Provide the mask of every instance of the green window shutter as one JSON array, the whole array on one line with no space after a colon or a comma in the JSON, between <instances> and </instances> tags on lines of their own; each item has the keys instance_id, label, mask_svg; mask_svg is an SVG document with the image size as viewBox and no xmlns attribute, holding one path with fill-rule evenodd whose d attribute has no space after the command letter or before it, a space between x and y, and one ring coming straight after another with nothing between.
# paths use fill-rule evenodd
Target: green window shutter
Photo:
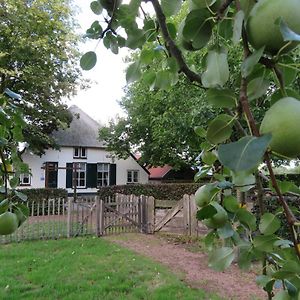
<instances>
[{"instance_id":1,"label":"green window shutter","mask_svg":"<svg viewBox=\"0 0 300 300\"><path fill-rule=\"evenodd\" d=\"M97 186L97 164L87 164L86 185L86 187L89 188L96 188Z\"/></svg>"},{"instance_id":2,"label":"green window shutter","mask_svg":"<svg viewBox=\"0 0 300 300\"><path fill-rule=\"evenodd\" d=\"M73 176L73 168L72 170L73 164L71 163L67 163L66 166L67 167L66 172L66 188L72 188L73 186L72 182Z\"/></svg>"},{"instance_id":3,"label":"green window shutter","mask_svg":"<svg viewBox=\"0 0 300 300\"><path fill-rule=\"evenodd\" d=\"M110 164L109 177L109 185L116 185L116 164Z\"/></svg>"}]
</instances>

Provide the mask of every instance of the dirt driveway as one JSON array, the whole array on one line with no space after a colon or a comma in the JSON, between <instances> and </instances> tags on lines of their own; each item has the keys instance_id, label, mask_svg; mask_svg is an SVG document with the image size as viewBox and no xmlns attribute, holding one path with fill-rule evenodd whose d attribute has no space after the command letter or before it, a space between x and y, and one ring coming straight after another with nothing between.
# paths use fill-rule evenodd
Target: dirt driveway
<instances>
[{"instance_id":1,"label":"dirt driveway","mask_svg":"<svg viewBox=\"0 0 300 300\"><path fill-rule=\"evenodd\" d=\"M223 272L216 272L207 267L207 255L200 252L192 252L188 250L184 244L176 242L174 239L167 239L158 235L128 234L121 234L104 238L128 248L138 253L148 257L167 266L173 271L184 274L185 280L191 287L197 288L201 288L209 292L214 292L227 299L245 300L262 299L266 299L266 294L255 284L255 274L252 272L244 272L234 265L229 269Z\"/></svg>"}]
</instances>

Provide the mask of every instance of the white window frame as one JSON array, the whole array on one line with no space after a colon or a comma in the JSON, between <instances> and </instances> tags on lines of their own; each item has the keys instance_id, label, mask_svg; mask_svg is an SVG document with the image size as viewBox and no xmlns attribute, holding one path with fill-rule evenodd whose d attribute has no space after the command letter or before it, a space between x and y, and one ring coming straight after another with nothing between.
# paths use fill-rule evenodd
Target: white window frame
<instances>
[{"instance_id":1,"label":"white window frame","mask_svg":"<svg viewBox=\"0 0 300 300\"><path fill-rule=\"evenodd\" d=\"M73 158L87 158L87 148L85 147L74 147L73 150ZM76 150L77 148L77 152L78 152L76 156ZM83 153L84 151L84 155Z\"/></svg>"},{"instance_id":2,"label":"white window frame","mask_svg":"<svg viewBox=\"0 0 300 300\"><path fill-rule=\"evenodd\" d=\"M23 186L31 186L31 177L30 173L22 173L19 178L20 180L20 184L18 185ZM24 182L24 178L25 180L27 177L28 181L29 182Z\"/></svg>"},{"instance_id":3,"label":"white window frame","mask_svg":"<svg viewBox=\"0 0 300 300\"><path fill-rule=\"evenodd\" d=\"M76 167L75 177L76 183L76 188L82 189L86 188L87 172L87 163L83 162L77 162L79 163L74 163ZM83 180L84 180L84 185L80 185L80 181ZM84 174L84 178L80 177L80 174ZM80 166L80 170L79 168Z\"/></svg>"},{"instance_id":4,"label":"white window frame","mask_svg":"<svg viewBox=\"0 0 300 300\"><path fill-rule=\"evenodd\" d=\"M108 163L97 163L97 185L98 189L100 187L109 186L110 166L109 168L110 164ZM99 175L101 172L102 174L101 179Z\"/></svg>"},{"instance_id":5,"label":"white window frame","mask_svg":"<svg viewBox=\"0 0 300 300\"><path fill-rule=\"evenodd\" d=\"M127 184L134 184L139 183L139 170L127 170ZM129 173L131 178L129 181ZM136 181L135 180L136 177ZM136 176L135 175L136 173Z\"/></svg>"}]
</instances>

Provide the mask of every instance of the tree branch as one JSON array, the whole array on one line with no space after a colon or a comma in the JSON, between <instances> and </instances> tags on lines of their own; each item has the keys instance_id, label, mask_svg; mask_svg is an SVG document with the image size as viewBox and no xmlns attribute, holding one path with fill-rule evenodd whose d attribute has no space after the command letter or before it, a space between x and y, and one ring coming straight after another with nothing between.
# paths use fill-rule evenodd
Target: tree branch
<instances>
[{"instance_id":1,"label":"tree branch","mask_svg":"<svg viewBox=\"0 0 300 300\"><path fill-rule=\"evenodd\" d=\"M149 0L152 4L155 11L160 28L168 50L170 53L176 60L179 66L181 72L183 72L191 82L196 82L202 85L201 76L190 69L186 63L182 54L181 50L177 47L175 43L170 36L170 35L167 28L166 22L166 18L163 12L158 0Z\"/></svg>"},{"instance_id":2,"label":"tree branch","mask_svg":"<svg viewBox=\"0 0 300 300\"><path fill-rule=\"evenodd\" d=\"M297 244L300 243L299 238L296 237L294 233L294 225L297 221L293 213L290 209L288 205L281 192L276 180L271 163L271 160L268 153L265 154L265 160L269 172L272 185L276 192L278 197L278 199L284 210L284 212L288 222L292 236L294 247L297 255L300 260L300 249ZM249 123L253 136L261 136L255 122L254 118L250 109L249 103L247 95L247 82L246 78L242 78L241 82L240 93L240 102L243 110ZM245 30L243 25L242 35L244 52L244 58L247 58L251 53L249 49L247 37Z\"/></svg>"},{"instance_id":3,"label":"tree branch","mask_svg":"<svg viewBox=\"0 0 300 300\"><path fill-rule=\"evenodd\" d=\"M7 197L8 193L8 172L6 164L6 159L4 154L1 148L0 150L0 157L2 164L2 166L4 170L4 181L5 193L5 197Z\"/></svg>"},{"instance_id":4,"label":"tree branch","mask_svg":"<svg viewBox=\"0 0 300 300\"><path fill-rule=\"evenodd\" d=\"M220 20L224 17L224 14L226 10L234 0L227 0L223 1L223 2L219 8L217 14L217 19Z\"/></svg>"}]
</instances>

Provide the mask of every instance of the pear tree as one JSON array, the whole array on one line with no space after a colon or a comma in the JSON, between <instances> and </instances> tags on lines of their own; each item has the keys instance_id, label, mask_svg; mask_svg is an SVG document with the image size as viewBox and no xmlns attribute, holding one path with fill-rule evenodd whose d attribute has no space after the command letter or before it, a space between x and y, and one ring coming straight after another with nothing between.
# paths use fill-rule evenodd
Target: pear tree
<instances>
[{"instance_id":1,"label":"pear tree","mask_svg":"<svg viewBox=\"0 0 300 300\"><path fill-rule=\"evenodd\" d=\"M257 278L257 282L266 292L269 299L300 299L300 231L299 208L291 209L286 198L291 193L300 198L300 189L292 182L281 182L275 178L273 163L274 159L289 160L300 157L300 136L299 127L300 95L295 87L299 81L300 0L160 0L133 0L129 1L105 0L93 0L90 6L96 17L86 32L87 37L100 41L116 55L123 46L135 51L135 59L128 67L126 77L128 84L141 79L152 90L168 90L177 84L179 74L184 74L191 84L196 85L206 93L207 102L222 112L205 126L195 128L195 133L206 139L199 147L199 154L203 159L202 168L196 176L196 181L213 169L213 175L208 186L200 188L196 195L196 200L199 206L197 216L210 230L205 239L210 250L209 265L214 269L222 271L236 261L242 269L249 269L252 262L261 261L261 274ZM97 51L89 51L83 55L80 62L83 69L90 70L97 62ZM276 197L279 209L274 213L265 205L266 193L273 193ZM238 196L246 193L257 202L260 209L259 217L247 209L248 198ZM283 237L279 232L282 215L288 224L289 238ZM189 55L199 50L205 55L196 63L190 64ZM269 108L262 120L256 118L262 100ZM243 58L240 64L232 64L228 58L233 50ZM263 164L267 172L260 169ZM155 63L156 69L150 68ZM266 190L267 185L272 190Z\"/></svg>"}]
</instances>

